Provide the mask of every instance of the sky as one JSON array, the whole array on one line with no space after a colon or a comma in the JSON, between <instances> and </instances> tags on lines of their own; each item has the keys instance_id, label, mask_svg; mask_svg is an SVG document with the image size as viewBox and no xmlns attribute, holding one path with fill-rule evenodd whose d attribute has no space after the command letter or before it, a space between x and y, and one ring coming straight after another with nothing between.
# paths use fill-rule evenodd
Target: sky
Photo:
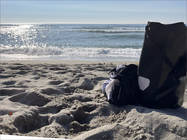
<instances>
[{"instance_id":1,"label":"sky","mask_svg":"<svg viewBox=\"0 0 187 140\"><path fill-rule=\"evenodd\" d=\"M0 24L9 23L43 23L47 23L78 24L145 24L149 21L155 21L164 23L183 22L187 23L187 0L0 0Z\"/></svg>"}]
</instances>

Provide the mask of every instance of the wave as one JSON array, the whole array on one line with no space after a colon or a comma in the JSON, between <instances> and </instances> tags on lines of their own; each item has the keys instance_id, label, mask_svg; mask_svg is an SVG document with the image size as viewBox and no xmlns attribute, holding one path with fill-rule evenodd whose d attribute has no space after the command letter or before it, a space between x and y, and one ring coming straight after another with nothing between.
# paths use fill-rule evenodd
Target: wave
<instances>
[{"instance_id":1,"label":"wave","mask_svg":"<svg viewBox=\"0 0 187 140\"><path fill-rule=\"evenodd\" d=\"M76 31L85 32L91 32L106 33L121 33L136 32L145 32L145 30L141 29L80 29Z\"/></svg>"},{"instance_id":2,"label":"wave","mask_svg":"<svg viewBox=\"0 0 187 140\"><path fill-rule=\"evenodd\" d=\"M97 59L98 60L103 59L108 60L106 59L115 60L120 60L129 58L130 59L137 59L140 57L141 49L125 48L82 48L78 47L74 48L70 47L64 47L60 48L52 46L50 47L42 47L34 46L26 47L28 46L16 47L11 47L7 46L5 47L1 47L0 50L0 59L47 59L53 59L51 58L60 59L71 59L69 60L75 59L77 60L82 59L89 60L93 60Z\"/></svg>"}]
</instances>

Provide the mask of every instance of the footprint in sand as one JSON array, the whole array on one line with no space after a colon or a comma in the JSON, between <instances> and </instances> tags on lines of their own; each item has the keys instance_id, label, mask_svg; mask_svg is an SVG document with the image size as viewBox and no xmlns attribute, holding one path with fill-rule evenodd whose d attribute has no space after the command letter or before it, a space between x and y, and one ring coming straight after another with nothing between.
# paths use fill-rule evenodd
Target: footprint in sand
<instances>
[{"instance_id":1,"label":"footprint in sand","mask_svg":"<svg viewBox=\"0 0 187 140\"><path fill-rule=\"evenodd\" d=\"M11 81L5 81L1 83L4 85L13 85L17 82L16 81L10 80Z\"/></svg>"},{"instance_id":2,"label":"footprint in sand","mask_svg":"<svg viewBox=\"0 0 187 140\"><path fill-rule=\"evenodd\" d=\"M60 109L66 108L62 106L64 105L58 105L60 106L54 105L50 105L52 106L47 106L41 107L39 108L39 112L42 114L46 114L50 113L55 114L59 112L60 111L62 110Z\"/></svg>"},{"instance_id":3,"label":"footprint in sand","mask_svg":"<svg viewBox=\"0 0 187 140\"><path fill-rule=\"evenodd\" d=\"M40 79L40 76L36 76L32 78L30 78L36 80Z\"/></svg>"},{"instance_id":4,"label":"footprint in sand","mask_svg":"<svg viewBox=\"0 0 187 140\"><path fill-rule=\"evenodd\" d=\"M8 68L12 70L31 70L31 67L29 67L21 64L19 65L15 65L7 67Z\"/></svg>"},{"instance_id":5,"label":"footprint in sand","mask_svg":"<svg viewBox=\"0 0 187 140\"><path fill-rule=\"evenodd\" d=\"M12 70L19 70L23 68L25 66L23 65L22 64L17 66L15 65L7 67L8 68Z\"/></svg>"},{"instance_id":6,"label":"footprint in sand","mask_svg":"<svg viewBox=\"0 0 187 140\"><path fill-rule=\"evenodd\" d=\"M0 73L3 73L5 70L6 69L0 68Z\"/></svg>"},{"instance_id":7,"label":"footprint in sand","mask_svg":"<svg viewBox=\"0 0 187 140\"><path fill-rule=\"evenodd\" d=\"M36 92L30 92L26 93L22 93L14 96L8 99L13 102L19 102L23 104L35 106L42 106L46 104L50 101L52 101L47 97L46 97L43 95Z\"/></svg>"},{"instance_id":8,"label":"footprint in sand","mask_svg":"<svg viewBox=\"0 0 187 140\"><path fill-rule=\"evenodd\" d=\"M94 111L97 107L97 105L93 104L86 104L82 106L82 109L86 112L90 112Z\"/></svg>"},{"instance_id":9,"label":"footprint in sand","mask_svg":"<svg viewBox=\"0 0 187 140\"><path fill-rule=\"evenodd\" d=\"M75 121L74 121L70 123L70 132L74 133L83 132L81 131L85 131L90 128L89 127L87 124L80 124L79 122Z\"/></svg>"},{"instance_id":10,"label":"footprint in sand","mask_svg":"<svg viewBox=\"0 0 187 140\"><path fill-rule=\"evenodd\" d=\"M62 110L56 114L55 114L49 118L49 123L51 123L55 121L56 122L64 126L64 125L68 125L74 120L72 115L68 110L64 109L65 110Z\"/></svg>"},{"instance_id":11,"label":"footprint in sand","mask_svg":"<svg viewBox=\"0 0 187 140\"><path fill-rule=\"evenodd\" d=\"M24 75L28 73L29 73L29 71L21 70L17 72L14 74Z\"/></svg>"},{"instance_id":12,"label":"footprint in sand","mask_svg":"<svg viewBox=\"0 0 187 140\"><path fill-rule=\"evenodd\" d=\"M13 74L0 74L0 79L8 78L12 77L15 77L17 75Z\"/></svg>"},{"instance_id":13,"label":"footprint in sand","mask_svg":"<svg viewBox=\"0 0 187 140\"><path fill-rule=\"evenodd\" d=\"M60 75L67 73L66 69L65 71L57 71L56 74L62 74Z\"/></svg>"},{"instance_id":14,"label":"footprint in sand","mask_svg":"<svg viewBox=\"0 0 187 140\"><path fill-rule=\"evenodd\" d=\"M20 93L24 92L25 90L13 88L7 88L9 89L5 88L1 88L3 89L0 89L0 96L8 96Z\"/></svg>"},{"instance_id":15,"label":"footprint in sand","mask_svg":"<svg viewBox=\"0 0 187 140\"><path fill-rule=\"evenodd\" d=\"M88 102L93 100L93 97L89 96L90 95L80 94L76 93L76 94L71 95L66 98L67 100L72 102L73 101L77 100L81 102Z\"/></svg>"},{"instance_id":16,"label":"footprint in sand","mask_svg":"<svg viewBox=\"0 0 187 140\"><path fill-rule=\"evenodd\" d=\"M45 89L41 89L40 92L47 95L58 95L64 93L64 91L59 89L53 88L43 88Z\"/></svg>"},{"instance_id":17,"label":"footprint in sand","mask_svg":"<svg viewBox=\"0 0 187 140\"><path fill-rule=\"evenodd\" d=\"M49 84L52 85L58 85L64 82L59 80L55 80L53 81L49 81Z\"/></svg>"},{"instance_id":18,"label":"footprint in sand","mask_svg":"<svg viewBox=\"0 0 187 140\"><path fill-rule=\"evenodd\" d=\"M50 67L49 70L56 71L64 70L66 69L56 66L57 67L53 66L55 67Z\"/></svg>"}]
</instances>

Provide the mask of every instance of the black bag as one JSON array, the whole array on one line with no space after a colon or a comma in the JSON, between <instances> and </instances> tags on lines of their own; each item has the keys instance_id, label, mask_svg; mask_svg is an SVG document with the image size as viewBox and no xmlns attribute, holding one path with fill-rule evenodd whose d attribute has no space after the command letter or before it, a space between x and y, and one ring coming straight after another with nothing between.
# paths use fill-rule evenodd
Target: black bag
<instances>
[{"instance_id":1,"label":"black bag","mask_svg":"<svg viewBox=\"0 0 187 140\"><path fill-rule=\"evenodd\" d=\"M187 45L186 40L187 42L186 29L184 23L178 23L165 25L160 23L151 22L150 21L146 27L146 30L144 42L140 60L138 72L138 80L139 86L141 90L141 104L145 106L156 108L174 108L182 106L186 82L186 69L187 71L186 65Z\"/></svg>"},{"instance_id":2,"label":"black bag","mask_svg":"<svg viewBox=\"0 0 187 140\"><path fill-rule=\"evenodd\" d=\"M138 96L139 90L137 78L137 66L133 64L129 64L131 65L122 65L110 71L110 80L106 86L105 91L105 93L109 102L109 103L120 106L122 105L133 104L138 104Z\"/></svg>"}]
</instances>

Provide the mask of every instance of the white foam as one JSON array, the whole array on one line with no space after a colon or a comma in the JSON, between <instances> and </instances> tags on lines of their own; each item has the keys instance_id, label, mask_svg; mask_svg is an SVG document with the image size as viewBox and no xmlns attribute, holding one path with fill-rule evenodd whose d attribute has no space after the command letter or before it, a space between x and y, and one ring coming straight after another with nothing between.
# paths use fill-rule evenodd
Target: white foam
<instances>
[{"instance_id":1,"label":"white foam","mask_svg":"<svg viewBox=\"0 0 187 140\"><path fill-rule=\"evenodd\" d=\"M0 48L0 59L71 59L95 59L113 59L115 60L120 59L137 59L139 58L141 53L141 49L125 48L84 48L78 47L74 48L72 47L60 47L62 48L56 47L51 47L41 46L43 47L36 46L38 47L34 46L26 47L28 46L16 47L8 47L8 46Z\"/></svg>"}]
</instances>

